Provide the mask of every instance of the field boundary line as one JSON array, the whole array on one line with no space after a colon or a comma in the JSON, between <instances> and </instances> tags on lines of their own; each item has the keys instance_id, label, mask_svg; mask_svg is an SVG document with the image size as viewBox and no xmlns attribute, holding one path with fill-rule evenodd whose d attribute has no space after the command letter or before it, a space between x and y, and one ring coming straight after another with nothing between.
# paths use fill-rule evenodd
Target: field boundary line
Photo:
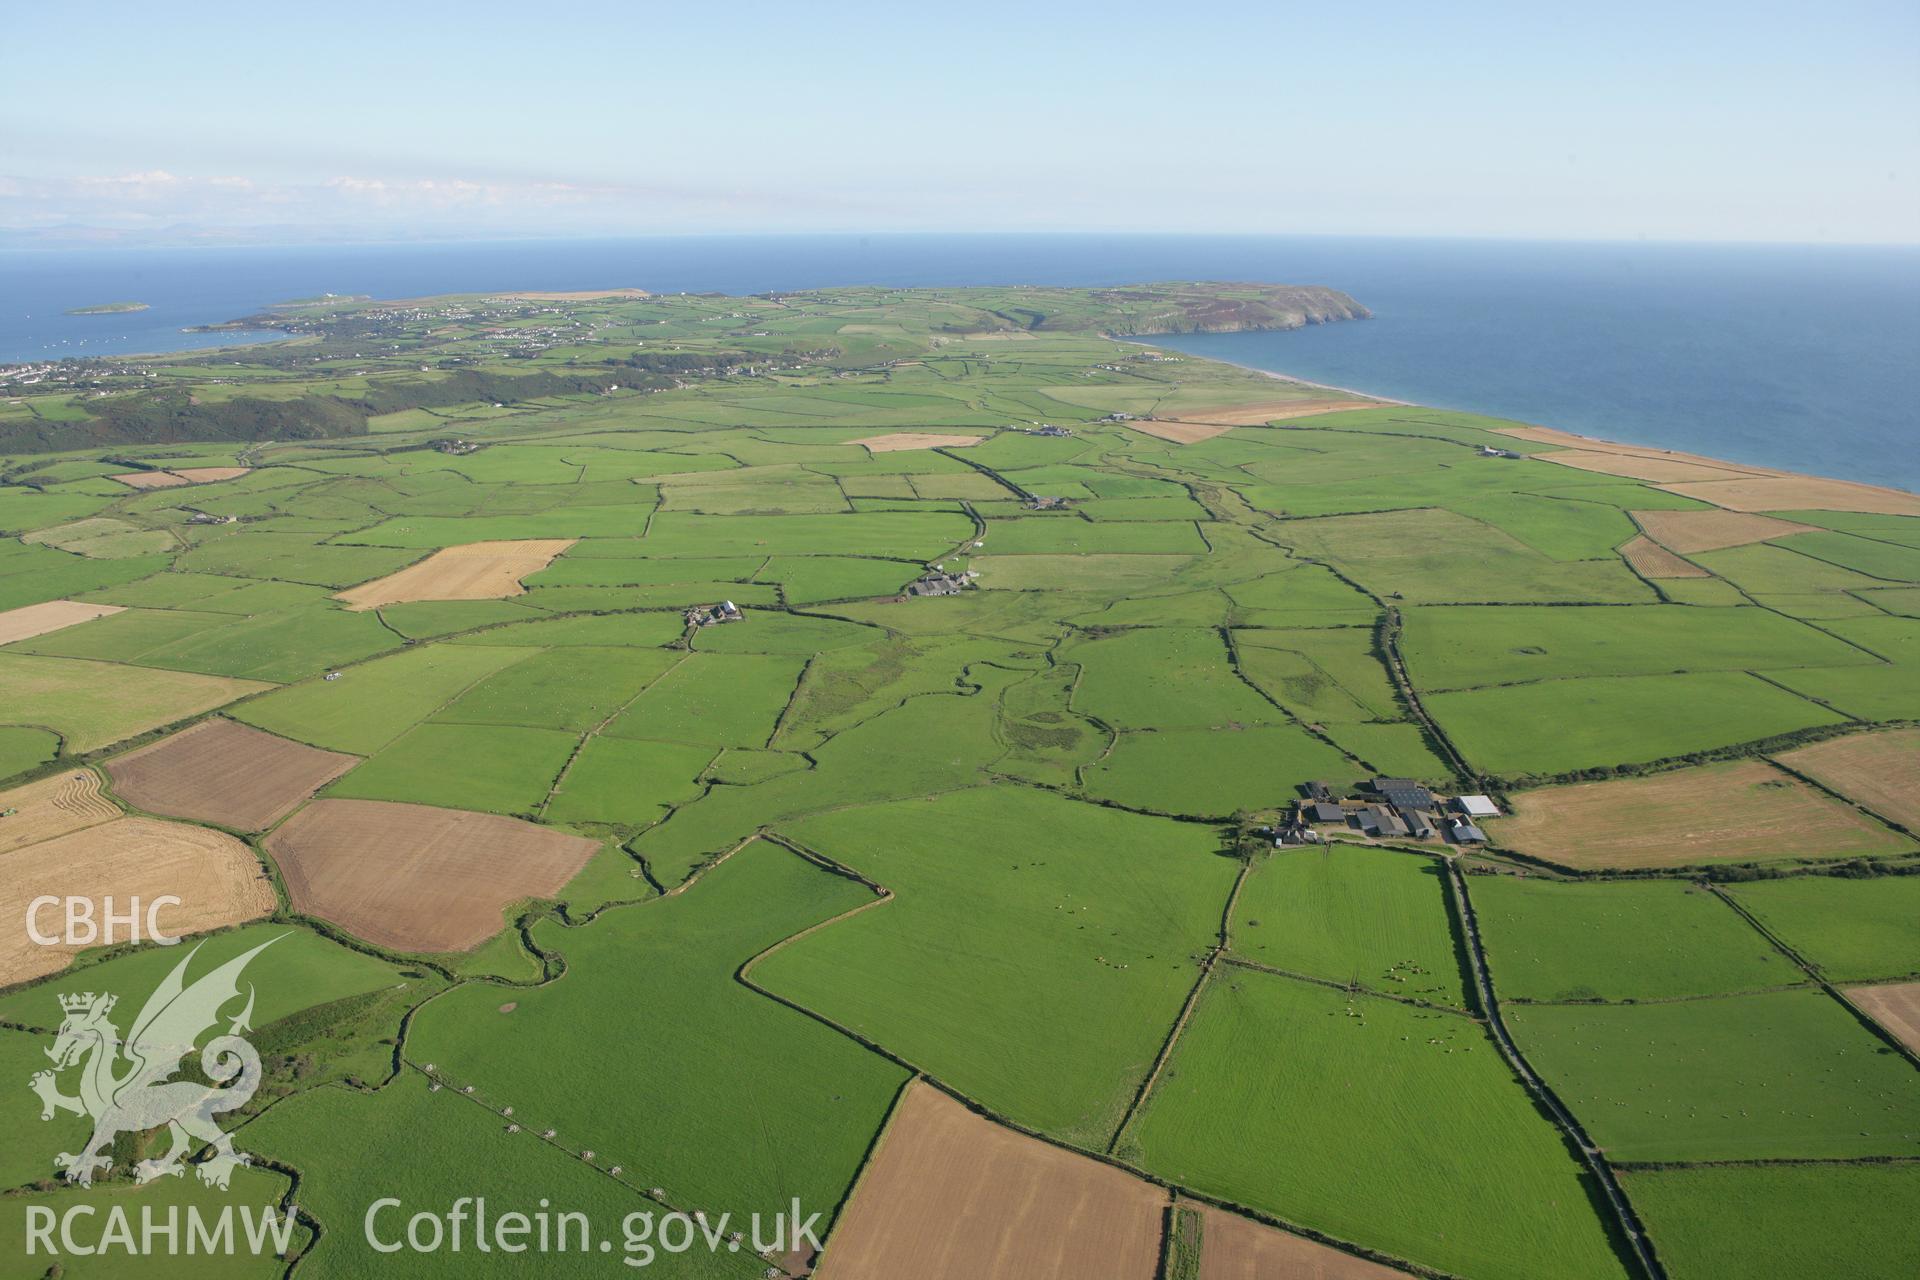
<instances>
[{"instance_id":1,"label":"field boundary line","mask_svg":"<svg viewBox=\"0 0 1920 1280\"><path fill-rule=\"evenodd\" d=\"M1920 1071L1920 1054L1887 1029L1848 998L1838 985L1827 978L1821 970L1778 936L1722 885L1709 882L1706 886L1710 892L1734 911L1784 956L1800 968L1827 995L1837 1002L1858 1022L1876 1038L1896 1052L1914 1068Z\"/></svg>"},{"instance_id":2,"label":"field boundary line","mask_svg":"<svg viewBox=\"0 0 1920 1280\"><path fill-rule=\"evenodd\" d=\"M1242 888L1253 867L1252 861L1244 859L1224 903L1217 939L1200 964L1197 977L1147 1073L1142 1079L1105 1148L1106 1154L1113 1155L1142 1108L1170 1059L1180 1035L1190 1020L1216 964L1229 947L1232 914Z\"/></svg>"},{"instance_id":3,"label":"field boundary line","mask_svg":"<svg viewBox=\"0 0 1920 1280\"><path fill-rule=\"evenodd\" d=\"M1383 999L1476 1022L1485 1021L1469 1009L1440 1004L1415 997L1382 991L1354 982L1342 981L1280 968L1241 956L1229 950L1221 958L1221 962L1228 966L1328 988L1352 997L1361 996Z\"/></svg>"},{"instance_id":4,"label":"field boundary line","mask_svg":"<svg viewBox=\"0 0 1920 1280\"><path fill-rule=\"evenodd\" d=\"M1865 814L1888 828L1920 842L1920 834L1898 821L1887 817L1865 803L1844 794L1818 779L1784 762L1775 755L1764 755L1760 757L1777 769L1836 800Z\"/></svg>"},{"instance_id":5,"label":"field boundary line","mask_svg":"<svg viewBox=\"0 0 1920 1280\"><path fill-rule=\"evenodd\" d=\"M1446 863L1449 883L1464 933L1471 979L1485 1016L1485 1024L1498 1049L1538 1103L1561 1130L1563 1138L1575 1148L1593 1176L1598 1190L1615 1218L1610 1225L1640 1273L1652 1280L1666 1280L1667 1275L1637 1214L1627 1198L1603 1152L1541 1077L1536 1074L1506 1030L1482 948L1477 921L1459 861L1449 858Z\"/></svg>"}]
</instances>

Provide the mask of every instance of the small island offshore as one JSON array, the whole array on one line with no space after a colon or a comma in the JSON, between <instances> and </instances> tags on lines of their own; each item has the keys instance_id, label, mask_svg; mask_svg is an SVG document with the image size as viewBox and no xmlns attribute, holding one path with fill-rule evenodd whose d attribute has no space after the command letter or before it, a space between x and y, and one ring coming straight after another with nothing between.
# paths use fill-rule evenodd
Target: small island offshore
<instances>
[{"instance_id":1,"label":"small island offshore","mask_svg":"<svg viewBox=\"0 0 1920 1280\"><path fill-rule=\"evenodd\" d=\"M1309 385L1178 352L1150 336L1371 322L1355 298L1314 286L1168 283L1111 288L832 288L748 295L502 292L295 307L245 319L286 339L214 351L0 366L0 903L27 903L49 879L93 900L145 891L134 847L178 864L209 963L280 938L261 1107L231 1135L257 1163L234 1175L232 1197L277 1206L298 1187L312 1267L383 1276L369 1204L389 1184L454 1203L478 1150L495 1204L602 1195L606 1213L832 1211L822 1257L723 1255L710 1277L1128 1280L1220 1273L1610 1280L1913 1276L1920 1120L1920 495ZM0 938L0 1010L13 1026L51 1026L67 992L141 990L152 952L87 955ZM0 1186L20 1213L76 1198L48 1181L77 1130L27 1124ZM101 1170L116 1195L165 1161Z\"/></svg>"},{"instance_id":2,"label":"small island offshore","mask_svg":"<svg viewBox=\"0 0 1920 1280\"><path fill-rule=\"evenodd\" d=\"M149 309L150 304L136 301L118 301L68 309L64 314L75 316L123 314L144 311Z\"/></svg>"}]
</instances>

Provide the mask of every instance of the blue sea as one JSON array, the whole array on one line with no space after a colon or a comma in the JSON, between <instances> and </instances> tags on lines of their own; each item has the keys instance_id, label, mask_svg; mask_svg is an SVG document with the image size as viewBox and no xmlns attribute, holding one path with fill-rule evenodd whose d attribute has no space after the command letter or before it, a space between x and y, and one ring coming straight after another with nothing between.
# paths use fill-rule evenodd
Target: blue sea
<instances>
[{"instance_id":1,"label":"blue sea","mask_svg":"<svg viewBox=\"0 0 1920 1280\"><path fill-rule=\"evenodd\" d=\"M0 253L0 362L233 344L236 334L184 335L181 327L235 319L278 301L330 292L388 297L514 289L562 290L633 286L659 291L748 293L832 285L1109 284L1203 279L1325 284L1345 290L1374 311L1375 319L1287 333L1182 336L1166 345L1255 367L1420 403L1505 416L1590 434L1920 490L1920 249L1133 235L882 235L869 236L682 237L595 241ZM147 312L74 318L65 309L125 299L151 303Z\"/></svg>"}]
</instances>

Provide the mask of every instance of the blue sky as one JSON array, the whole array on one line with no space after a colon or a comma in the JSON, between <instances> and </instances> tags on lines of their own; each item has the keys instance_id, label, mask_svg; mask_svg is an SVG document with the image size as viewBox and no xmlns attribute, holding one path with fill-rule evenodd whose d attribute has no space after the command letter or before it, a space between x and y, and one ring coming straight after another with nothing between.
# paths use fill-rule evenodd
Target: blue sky
<instances>
[{"instance_id":1,"label":"blue sky","mask_svg":"<svg viewBox=\"0 0 1920 1280\"><path fill-rule=\"evenodd\" d=\"M365 238L710 231L1117 230L1869 242L1920 241L1920 6L1907 3L1324 4L1038 5L511 3L17 6L0 91L0 231L13 241L58 235Z\"/></svg>"}]
</instances>

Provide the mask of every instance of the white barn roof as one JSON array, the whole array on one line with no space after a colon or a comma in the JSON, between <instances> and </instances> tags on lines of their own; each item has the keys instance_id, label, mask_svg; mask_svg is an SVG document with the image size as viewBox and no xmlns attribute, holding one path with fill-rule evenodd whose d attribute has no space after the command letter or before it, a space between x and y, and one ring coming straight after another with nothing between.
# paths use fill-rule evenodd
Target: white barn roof
<instances>
[{"instance_id":1,"label":"white barn roof","mask_svg":"<svg viewBox=\"0 0 1920 1280\"><path fill-rule=\"evenodd\" d=\"M1481 818L1499 816L1501 811L1486 795L1463 795L1458 797L1458 803L1462 811L1472 817Z\"/></svg>"}]
</instances>

